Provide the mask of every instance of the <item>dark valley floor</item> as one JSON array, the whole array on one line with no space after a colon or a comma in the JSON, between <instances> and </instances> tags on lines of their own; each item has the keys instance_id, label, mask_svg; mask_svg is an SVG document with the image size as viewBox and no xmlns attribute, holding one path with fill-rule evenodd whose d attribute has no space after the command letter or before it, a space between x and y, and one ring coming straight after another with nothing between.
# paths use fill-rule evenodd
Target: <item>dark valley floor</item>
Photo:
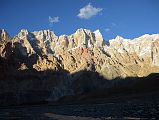
<instances>
[{"instance_id":1,"label":"dark valley floor","mask_svg":"<svg viewBox=\"0 0 159 120\"><path fill-rule=\"evenodd\" d=\"M101 99L95 100L94 104L91 100L90 104L89 101L88 101L84 103L68 104L54 105L50 104L34 105L18 106L6 107L0 108L0 119L3 120L55 120L96 120L117 119L155 119L159 118L159 92L155 92L147 94L130 95L119 97L112 97L108 99Z\"/></svg>"}]
</instances>

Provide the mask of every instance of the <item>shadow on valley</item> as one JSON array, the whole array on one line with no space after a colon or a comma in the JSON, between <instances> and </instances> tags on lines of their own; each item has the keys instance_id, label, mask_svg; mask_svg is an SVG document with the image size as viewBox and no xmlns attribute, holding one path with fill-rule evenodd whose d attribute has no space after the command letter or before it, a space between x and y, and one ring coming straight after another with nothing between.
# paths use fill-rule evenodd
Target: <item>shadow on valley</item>
<instances>
[{"instance_id":1,"label":"shadow on valley","mask_svg":"<svg viewBox=\"0 0 159 120\"><path fill-rule=\"evenodd\" d=\"M108 116L117 117L129 116L136 117L149 117L154 116L159 114L153 110L158 111L159 107L157 101L159 101L159 73L153 73L146 77L129 77L124 79L120 78L116 78L112 80L108 80L96 72L83 70L75 73L70 74L67 70L60 69L57 71L49 70L41 71L37 71L34 69L18 70L17 66L22 63L15 63L13 58L8 61L4 59L0 59L0 106L1 108L5 107L12 113L14 108L15 116L19 116L18 113L23 109L13 106L24 106L21 108L26 109L19 115L24 117L26 113L36 114L45 114L45 117L49 116L58 117L74 116L89 117L110 117ZM30 106L31 105L38 105L38 107L36 108ZM5 109L0 109L2 114L7 112L2 110ZM31 108L27 112L28 104ZM21 62L27 62L24 58L24 61ZM134 95L136 97L130 97ZM10 109L12 105L13 109ZM38 112L41 111L42 113ZM137 96L140 95L140 97Z\"/></svg>"},{"instance_id":2,"label":"shadow on valley","mask_svg":"<svg viewBox=\"0 0 159 120\"><path fill-rule=\"evenodd\" d=\"M119 96L133 94L141 93L145 93L153 91L158 91L159 87L159 74L155 73L151 74L146 77L130 77L122 79L123 78L116 78L112 80L107 80L97 72L82 70L84 71L79 71L75 73L70 74L67 70L60 69L57 71L49 70L41 71L37 71L31 68L23 70L18 70L18 66L22 63L29 64L27 60L20 58L23 61L17 62L19 63L15 62L18 57L13 57L16 55L9 55L12 57L7 60L0 58L0 106L7 105L18 105L29 104L54 103L73 103L84 102L88 100L94 100L98 98L109 98L113 96Z\"/></svg>"},{"instance_id":3,"label":"shadow on valley","mask_svg":"<svg viewBox=\"0 0 159 120\"><path fill-rule=\"evenodd\" d=\"M138 95L145 95L149 93L157 92L158 95L159 91L159 74L157 73L153 73L145 77L134 77L120 78L116 78L112 80L107 80L105 79L97 73L96 72L84 71L81 71L72 75L74 76L80 76L75 79L72 84L75 92L75 95L73 96L65 96L58 101L63 102L61 103L66 102L73 104L80 103L96 103L101 102L97 100L99 100L113 98L120 98L123 96Z\"/></svg>"},{"instance_id":4,"label":"shadow on valley","mask_svg":"<svg viewBox=\"0 0 159 120\"><path fill-rule=\"evenodd\" d=\"M62 69L58 71L49 70L41 71L37 71L33 69L21 70L16 70L8 65L15 66L10 63L4 62L4 60L0 60L1 64L0 73L0 106L7 105L14 105L35 104L50 103L57 104L66 103L70 104L82 102L83 103L90 100L94 100L104 98L110 98L114 96L120 96L133 94L144 93L155 91L159 91L159 74L155 73L150 75L146 77L129 77L124 79L120 78L116 78L112 80L108 80L103 77L97 72L82 70L84 71L79 71L75 73L71 74L67 71Z\"/></svg>"}]
</instances>

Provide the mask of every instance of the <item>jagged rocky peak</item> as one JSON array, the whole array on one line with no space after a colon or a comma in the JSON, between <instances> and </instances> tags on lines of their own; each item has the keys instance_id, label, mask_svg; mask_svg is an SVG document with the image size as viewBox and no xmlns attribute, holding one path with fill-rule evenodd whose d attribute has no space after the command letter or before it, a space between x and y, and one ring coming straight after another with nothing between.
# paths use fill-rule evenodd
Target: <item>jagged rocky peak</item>
<instances>
[{"instance_id":1,"label":"jagged rocky peak","mask_svg":"<svg viewBox=\"0 0 159 120\"><path fill-rule=\"evenodd\" d=\"M79 29L76 29L78 30L74 33L70 35L63 35L59 36L55 47L58 48L59 46L65 50L66 50L66 49L70 51L71 50L73 50L77 48L90 48L94 46L96 41L95 38L96 40L94 33L89 30L85 29L81 29L83 28Z\"/></svg>"},{"instance_id":2,"label":"jagged rocky peak","mask_svg":"<svg viewBox=\"0 0 159 120\"><path fill-rule=\"evenodd\" d=\"M30 40L31 34L32 33L27 30L27 29L24 29L20 30L20 32L14 37L13 37L11 41L12 41L12 46L15 50L17 54L18 52L17 56L19 53L19 56L25 56L26 57L31 56L31 55L36 53L33 48L33 45L32 47Z\"/></svg>"},{"instance_id":3,"label":"jagged rocky peak","mask_svg":"<svg viewBox=\"0 0 159 120\"><path fill-rule=\"evenodd\" d=\"M60 46L65 49L68 48L69 43L68 36L66 35L63 35L59 36L59 37L58 41Z\"/></svg>"},{"instance_id":4,"label":"jagged rocky peak","mask_svg":"<svg viewBox=\"0 0 159 120\"><path fill-rule=\"evenodd\" d=\"M123 37L119 36L118 35L115 39L109 40L109 44L111 48L119 49L118 48L120 47L122 47L120 46L124 44L123 43L125 40Z\"/></svg>"},{"instance_id":5,"label":"jagged rocky peak","mask_svg":"<svg viewBox=\"0 0 159 120\"><path fill-rule=\"evenodd\" d=\"M81 33L90 34L91 32L91 30L80 28L81 29L77 29L75 33L75 34L78 33L76 34Z\"/></svg>"},{"instance_id":6,"label":"jagged rocky peak","mask_svg":"<svg viewBox=\"0 0 159 120\"><path fill-rule=\"evenodd\" d=\"M27 29L24 29L20 30L20 31L17 36L14 36L19 38L19 40L26 40L31 41L36 39L33 33L29 32Z\"/></svg>"},{"instance_id":7,"label":"jagged rocky peak","mask_svg":"<svg viewBox=\"0 0 159 120\"><path fill-rule=\"evenodd\" d=\"M54 53L55 50L58 50L62 48L64 50L68 49L69 50L76 48L93 48L94 46L101 47L104 45L104 40L102 36L102 35L99 30L94 31L96 32L91 32L91 30L80 28L82 29L78 29L74 34L70 35L66 35L56 36L54 32L49 30L42 30L38 31L30 32L26 29L22 29L16 37L18 37L15 39L23 41L30 42L31 46L34 43L33 49L41 49L37 51L41 51L46 54L49 53ZM35 47L36 45L36 48L34 48L34 45Z\"/></svg>"},{"instance_id":8,"label":"jagged rocky peak","mask_svg":"<svg viewBox=\"0 0 159 120\"><path fill-rule=\"evenodd\" d=\"M102 38L102 35L99 29L98 29L93 32L96 36L101 36Z\"/></svg>"},{"instance_id":9,"label":"jagged rocky peak","mask_svg":"<svg viewBox=\"0 0 159 120\"><path fill-rule=\"evenodd\" d=\"M6 30L2 29L0 29L0 41L6 41L10 39L11 39L9 35Z\"/></svg>"},{"instance_id":10,"label":"jagged rocky peak","mask_svg":"<svg viewBox=\"0 0 159 120\"><path fill-rule=\"evenodd\" d=\"M50 41L54 39L57 39L59 37L57 36L56 36L54 32L50 30L39 30L41 31L36 31L32 32L36 37L36 38L40 40L40 39L44 39L44 42L46 40L50 40Z\"/></svg>"},{"instance_id":11,"label":"jagged rocky peak","mask_svg":"<svg viewBox=\"0 0 159 120\"><path fill-rule=\"evenodd\" d=\"M144 34L146 35L142 35L141 37L135 39L141 39L139 40L143 39L146 39L147 41L147 39L151 40L155 40L159 39L159 34Z\"/></svg>"},{"instance_id":12,"label":"jagged rocky peak","mask_svg":"<svg viewBox=\"0 0 159 120\"><path fill-rule=\"evenodd\" d=\"M54 32L49 30L42 30L38 31L30 32L26 29L22 29L18 35L13 39L14 43L19 43L18 46L23 46L23 48L25 48L22 53L26 55L31 55L35 53L37 53L39 55L46 55L50 53L53 53L54 52L54 48L56 45L55 46L56 42L57 44L58 36L56 36Z\"/></svg>"},{"instance_id":13,"label":"jagged rocky peak","mask_svg":"<svg viewBox=\"0 0 159 120\"><path fill-rule=\"evenodd\" d=\"M104 40L102 35L99 30L97 30L93 32L91 30L83 29L79 29L73 34L74 38L76 44L77 43L79 47L83 47L90 48L95 46L102 47L104 44Z\"/></svg>"},{"instance_id":14,"label":"jagged rocky peak","mask_svg":"<svg viewBox=\"0 0 159 120\"><path fill-rule=\"evenodd\" d=\"M120 36L116 36L115 40L118 41L123 41L124 38Z\"/></svg>"},{"instance_id":15,"label":"jagged rocky peak","mask_svg":"<svg viewBox=\"0 0 159 120\"><path fill-rule=\"evenodd\" d=\"M18 36L18 38L22 39L26 38L29 33L30 32L26 29L21 29L17 36Z\"/></svg>"},{"instance_id":16,"label":"jagged rocky peak","mask_svg":"<svg viewBox=\"0 0 159 120\"><path fill-rule=\"evenodd\" d=\"M73 34L74 42L76 45L76 47L88 47L88 41L89 41L93 40L90 38L92 38L91 31L86 29L81 29L83 28L79 29Z\"/></svg>"},{"instance_id":17,"label":"jagged rocky peak","mask_svg":"<svg viewBox=\"0 0 159 120\"><path fill-rule=\"evenodd\" d=\"M10 53L7 52L11 52L10 48L11 44L10 45L11 41L11 38L7 32L6 30L2 29L0 29L0 57L6 58Z\"/></svg>"},{"instance_id":18,"label":"jagged rocky peak","mask_svg":"<svg viewBox=\"0 0 159 120\"><path fill-rule=\"evenodd\" d=\"M104 40L102 35L99 29L98 29L92 33L96 34L95 35L97 41L100 40L98 41L103 41Z\"/></svg>"},{"instance_id":19,"label":"jagged rocky peak","mask_svg":"<svg viewBox=\"0 0 159 120\"><path fill-rule=\"evenodd\" d=\"M104 43L105 43L102 35L100 31L99 30L98 28L97 30L93 32L95 36L96 44L100 47L102 47Z\"/></svg>"},{"instance_id":20,"label":"jagged rocky peak","mask_svg":"<svg viewBox=\"0 0 159 120\"><path fill-rule=\"evenodd\" d=\"M116 38L108 41L112 42L123 42L125 39L124 38L120 36L116 36Z\"/></svg>"},{"instance_id":21,"label":"jagged rocky peak","mask_svg":"<svg viewBox=\"0 0 159 120\"><path fill-rule=\"evenodd\" d=\"M53 54L55 50L55 48L58 42L58 38L60 37L56 36L54 32L50 30L43 30L39 31L35 31L31 33L35 36L36 40L36 51L41 51L39 52L45 55L50 54L50 53Z\"/></svg>"},{"instance_id":22,"label":"jagged rocky peak","mask_svg":"<svg viewBox=\"0 0 159 120\"><path fill-rule=\"evenodd\" d=\"M61 66L65 66L63 67L70 72L74 71L78 71L80 69L86 69L91 66L91 65L95 67L95 71L97 71L102 74L105 74L106 78L108 76L112 78L120 76L133 76L141 74L146 76L148 72L152 71L144 68L144 64L148 64L148 66L159 66L159 38L159 34L149 35L145 35L135 39L131 40L125 39L121 36L117 36L116 38L109 41L110 45L108 46L106 45L103 37L99 30L93 32L89 30L80 28L74 33L70 35L66 35L56 36L54 32L49 30L45 30L30 32L26 29L22 29L18 35L12 39L13 46L16 50L17 55L21 55L27 57L25 58L36 55L40 57L39 64L33 65L38 69L38 65L42 68L54 68L48 65L52 64L48 60L48 56L52 56L51 60L55 68L57 63ZM6 39L2 36L7 36L7 31L1 30L1 39ZM4 51L5 47L3 44L1 51ZM53 59L56 57L57 61ZM57 62L59 59L60 63ZM143 73L139 72L143 71ZM147 73L144 71L148 71Z\"/></svg>"},{"instance_id":23,"label":"jagged rocky peak","mask_svg":"<svg viewBox=\"0 0 159 120\"><path fill-rule=\"evenodd\" d=\"M56 40L58 39L58 35L57 37L54 32L49 30L42 30L38 31L30 32L26 29L22 29L18 34L17 37L21 39L28 39L29 41L38 40L42 40L44 41L51 40L49 41Z\"/></svg>"}]
</instances>

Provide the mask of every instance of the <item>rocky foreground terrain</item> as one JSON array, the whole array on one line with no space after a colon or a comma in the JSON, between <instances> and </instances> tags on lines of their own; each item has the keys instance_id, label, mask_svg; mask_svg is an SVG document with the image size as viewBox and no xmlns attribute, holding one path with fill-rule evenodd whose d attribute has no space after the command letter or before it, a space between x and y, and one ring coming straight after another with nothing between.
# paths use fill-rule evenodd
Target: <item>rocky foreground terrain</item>
<instances>
[{"instance_id":1,"label":"rocky foreground terrain","mask_svg":"<svg viewBox=\"0 0 159 120\"><path fill-rule=\"evenodd\" d=\"M119 94L127 92L149 91L158 89L159 59L159 34L148 35L147 34L132 40L125 39L119 36L106 43L99 30L92 32L86 29L79 29L71 35L66 35L56 36L54 32L49 30L30 32L23 28L18 34L12 38L10 36L3 28L0 31L0 105L13 105L30 104L56 101L83 100L87 98L91 98L104 96L106 97L115 94Z\"/></svg>"},{"instance_id":2,"label":"rocky foreground terrain","mask_svg":"<svg viewBox=\"0 0 159 120\"><path fill-rule=\"evenodd\" d=\"M145 94L131 95L125 96L115 97L107 99L98 99L94 101L97 103L90 103L90 101L84 104L79 103L77 104L69 104L61 105L63 104L55 105L46 104L27 106L29 105L22 106L10 107L6 107L0 108L0 119L3 120L112 120L143 120L147 120L152 119L157 120L159 117L159 92L153 92L155 93Z\"/></svg>"}]
</instances>

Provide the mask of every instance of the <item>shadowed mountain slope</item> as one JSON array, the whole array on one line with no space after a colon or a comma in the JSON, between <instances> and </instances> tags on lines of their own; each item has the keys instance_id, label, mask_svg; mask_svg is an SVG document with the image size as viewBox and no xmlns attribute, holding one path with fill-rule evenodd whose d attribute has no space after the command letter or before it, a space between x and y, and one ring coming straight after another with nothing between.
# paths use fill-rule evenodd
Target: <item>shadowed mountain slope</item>
<instances>
[{"instance_id":1,"label":"shadowed mountain slope","mask_svg":"<svg viewBox=\"0 0 159 120\"><path fill-rule=\"evenodd\" d=\"M56 36L54 32L47 30L31 32L25 29L22 29L19 34L12 38L9 35L4 29L0 30L0 96L0 102L4 105L10 105L55 101L60 99L66 100L68 95L70 99L85 99L95 97L106 97L112 94L123 94L128 92L149 91L158 89L158 85L159 61L159 34L149 35L144 35L138 38L132 40L128 40L118 36L107 44L103 38L99 30L92 32L86 29L78 29L73 35L66 35Z\"/></svg>"}]
</instances>

